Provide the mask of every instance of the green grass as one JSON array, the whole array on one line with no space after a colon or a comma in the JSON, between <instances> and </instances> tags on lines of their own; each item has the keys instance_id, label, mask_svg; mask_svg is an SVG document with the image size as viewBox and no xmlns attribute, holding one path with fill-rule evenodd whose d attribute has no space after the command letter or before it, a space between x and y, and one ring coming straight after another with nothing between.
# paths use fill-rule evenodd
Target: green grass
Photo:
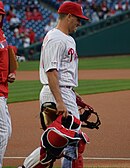
<instances>
[{"instance_id":1,"label":"green grass","mask_svg":"<svg viewBox=\"0 0 130 168\"><path fill-rule=\"evenodd\" d=\"M39 70L39 61L28 61L24 62L17 63L19 64L18 71L32 71Z\"/></svg>"},{"instance_id":2,"label":"green grass","mask_svg":"<svg viewBox=\"0 0 130 168\"><path fill-rule=\"evenodd\" d=\"M89 58L79 59L79 69L129 69L130 67L130 56L115 56L111 57L99 57Z\"/></svg>"},{"instance_id":3,"label":"green grass","mask_svg":"<svg viewBox=\"0 0 130 168\"><path fill-rule=\"evenodd\" d=\"M110 92L124 90L130 90L130 81L129 79L125 79L123 80L83 80L79 81L79 87L75 90L80 94L93 94L106 92ZM130 69L130 56L114 56L112 57L95 57L79 59L79 69L126 69ZM24 101L38 100L39 98L39 93L42 87L39 81L15 81L13 84L9 85L9 91L10 89L8 103ZM38 70L39 68L39 61L31 61L27 62L23 62L19 63L19 71L29 71Z\"/></svg>"},{"instance_id":4,"label":"green grass","mask_svg":"<svg viewBox=\"0 0 130 168\"><path fill-rule=\"evenodd\" d=\"M80 94L82 95L87 94L92 94L101 93L118 91L125 90L130 90L130 79L126 79L122 80L121 79L119 80L80 80L79 83L79 87L76 88L76 91ZM19 102L25 101L38 100L39 98L39 94L42 86L39 81L15 81L14 83L9 85L9 90L10 90L9 94L8 103Z\"/></svg>"},{"instance_id":5,"label":"green grass","mask_svg":"<svg viewBox=\"0 0 130 168\"><path fill-rule=\"evenodd\" d=\"M80 59L79 57L79 69L130 69L130 56L115 56L111 57L94 57L84 58ZM39 61L29 61L27 62L23 62L19 63L19 66L18 70L21 71L26 71L39 70Z\"/></svg>"},{"instance_id":6,"label":"green grass","mask_svg":"<svg viewBox=\"0 0 130 168\"><path fill-rule=\"evenodd\" d=\"M16 81L12 84L9 84L9 94L8 103L19 102L25 101L38 100L39 98L39 93L41 89L42 85L41 86L40 81Z\"/></svg>"},{"instance_id":7,"label":"green grass","mask_svg":"<svg viewBox=\"0 0 130 168\"><path fill-rule=\"evenodd\" d=\"M76 90L79 94L83 95L88 94L94 94L99 93L112 92L126 90L130 90L130 79L119 80L119 79L117 80L80 80L79 82L79 86Z\"/></svg>"}]
</instances>

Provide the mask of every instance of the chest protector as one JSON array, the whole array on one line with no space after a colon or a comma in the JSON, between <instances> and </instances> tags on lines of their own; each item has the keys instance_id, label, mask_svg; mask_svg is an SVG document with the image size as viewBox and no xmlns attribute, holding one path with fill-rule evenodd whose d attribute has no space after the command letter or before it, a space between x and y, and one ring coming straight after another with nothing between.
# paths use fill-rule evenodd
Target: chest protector
<instances>
[{"instance_id":1,"label":"chest protector","mask_svg":"<svg viewBox=\"0 0 130 168\"><path fill-rule=\"evenodd\" d=\"M40 154L41 156L40 161L41 159L41 164L43 164L43 165L50 162L54 159L59 157L59 156L63 154L63 151L66 146L67 148L67 145L71 145L72 146L78 143L80 139L85 139L83 140L87 142L89 141L88 136L86 139L83 134L76 131L74 130L80 126L80 122L78 119L71 115L69 115L67 119L67 127L65 122L63 120L62 116L57 117L57 119L50 124L50 126L46 129L41 137L41 147L47 152L43 152L42 149ZM72 129L68 129L68 123L70 123L69 126ZM62 123L64 122L64 124Z\"/></svg>"}]
</instances>

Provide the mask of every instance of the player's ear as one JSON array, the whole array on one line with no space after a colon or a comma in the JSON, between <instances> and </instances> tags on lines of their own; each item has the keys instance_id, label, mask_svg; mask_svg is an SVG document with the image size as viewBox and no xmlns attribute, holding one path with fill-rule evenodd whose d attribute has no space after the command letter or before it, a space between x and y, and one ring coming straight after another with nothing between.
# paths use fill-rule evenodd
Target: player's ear
<instances>
[{"instance_id":1,"label":"player's ear","mask_svg":"<svg viewBox=\"0 0 130 168\"><path fill-rule=\"evenodd\" d=\"M67 14L68 18L71 18L73 16L70 14L71 13Z\"/></svg>"},{"instance_id":2,"label":"player's ear","mask_svg":"<svg viewBox=\"0 0 130 168\"><path fill-rule=\"evenodd\" d=\"M67 15L67 21L69 22L71 20L72 16L70 13L68 14Z\"/></svg>"}]
</instances>

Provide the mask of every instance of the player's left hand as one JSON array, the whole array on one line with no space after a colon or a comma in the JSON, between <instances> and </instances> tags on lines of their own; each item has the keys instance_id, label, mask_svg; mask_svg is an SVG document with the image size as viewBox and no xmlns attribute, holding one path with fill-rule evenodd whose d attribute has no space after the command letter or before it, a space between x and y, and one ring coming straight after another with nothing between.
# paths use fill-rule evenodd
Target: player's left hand
<instances>
[{"instance_id":1,"label":"player's left hand","mask_svg":"<svg viewBox=\"0 0 130 168\"><path fill-rule=\"evenodd\" d=\"M8 76L8 82L13 83L14 82L16 77L15 73L10 73Z\"/></svg>"}]
</instances>

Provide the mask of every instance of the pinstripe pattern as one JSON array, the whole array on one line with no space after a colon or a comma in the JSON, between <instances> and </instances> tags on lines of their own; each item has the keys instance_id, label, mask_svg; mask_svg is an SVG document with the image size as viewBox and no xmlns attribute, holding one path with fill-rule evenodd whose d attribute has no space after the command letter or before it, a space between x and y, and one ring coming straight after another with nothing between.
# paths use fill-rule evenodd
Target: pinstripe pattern
<instances>
[{"instance_id":1,"label":"pinstripe pattern","mask_svg":"<svg viewBox=\"0 0 130 168\"><path fill-rule=\"evenodd\" d=\"M61 92L63 100L67 108L68 112L69 112L75 116L76 118L80 118L79 117L78 107L77 107L75 94L72 90L72 89L61 87ZM43 87L40 93L40 108L42 104L46 102L55 102L55 99L49 88L48 84L47 86L43 86Z\"/></svg>"},{"instance_id":2,"label":"pinstripe pattern","mask_svg":"<svg viewBox=\"0 0 130 168\"><path fill-rule=\"evenodd\" d=\"M0 168L2 168L2 162L5 152L8 141L8 139L11 135L12 130L11 123L10 115L8 111L8 106L7 108L6 101L7 101L4 97L0 97Z\"/></svg>"},{"instance_id":3,"label":"pinstripe pattern","mask_svg":"<svg viewBox=\"0 0 130 168\"><path fill-rule=\"evenodd\" d=\"M40 66L40 80L42 84L48 84L47 77L45 72L49 70L50 69L56 68L58 70L59 74L59 84L64 86L71 86L76 87L78 84L78 57L76 51L76 45L74 39L70 36L66 35L59 30L57 29L53 29L48 33L43 42L41 53ZM46 50L44 50L44 47L46 47Z\"/></svg>"},{"instance_id":4,"label":"pinstripe pattern","mask_svg":"<svg viewBox=\"0 0 130 168\"><path fill-rule=\"evenodd\" d=\"M45 38L43 42L41 53L40 64L40 80L42 84L48 84L48 82L46 74L47 71L54 68L58 70L59 80L59 85L62 86L68 86L77 87L78 85L78 57L76 51L76 45L74 39L70 36L65 34L59 30L54 28L53 30L49 31ZM76 102L76 98L75 94L72 89L63 87L61 87L61 94L64 102L67 108L67 111L74 115L77 118L79 118L79 114L78 109ZM40 93L40 106L45 102L55 102L55 99L53 95L50 90L49 85L44 85ZM69 146L66 150L66 154L67 153L71 154L71 157L74 158L76 157L76 147L72 147L74 148L72 150ZM62 168L67 168L65 167L71 168L72 166L72 161L70 161L66 159L64 159L62 164ZM44 50L44 47L46 47L46 50Z\"/></svg>"}]
</instances>

